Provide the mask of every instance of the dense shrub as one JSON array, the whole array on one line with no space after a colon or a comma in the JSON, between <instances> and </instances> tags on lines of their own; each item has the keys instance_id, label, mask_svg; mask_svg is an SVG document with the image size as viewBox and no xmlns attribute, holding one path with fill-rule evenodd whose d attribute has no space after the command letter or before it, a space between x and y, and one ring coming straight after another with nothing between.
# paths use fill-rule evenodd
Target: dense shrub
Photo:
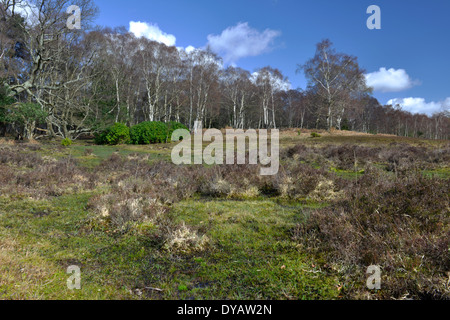
<instances>
[{"instance_id":1,"label":"dense shrub","mask_svg":"<svg viewBox=\"0 0 450 320\"><path fill-rule=\"evenodd\" d=\"M167 142L168 138L168 128L166 124L162 122L156 121L150 122L143 122L134 126L130 130L130 139L132 144L144 144L159 143L163 143Z\"/></svg>"},{"instance_id":2,"label":"dense shrub","mask_svg":"<svg viewBox=\"0 0 450 320\"><path fill-rule=\"evenodd\" d=\"M100 133L95 136L95 140L96 144L104 144L111 145L124 144L130 142L130 130L125 124L119 123L115 123L115 124L107 128Z\"/></svg>"},{"instance_id":3,"label":"dense shrub","mask_svg":"<svg viewBox=\"0 0 450 320\"><path fill-rule=\"evenodd\" d=\"M188 130L188 128L184 125L178 122L172 121L168 123L167 122L168 132L168 140L169 142L172 138L172 136L173 132L179 129L183 129Z\"/></svg>"}]
</instances>

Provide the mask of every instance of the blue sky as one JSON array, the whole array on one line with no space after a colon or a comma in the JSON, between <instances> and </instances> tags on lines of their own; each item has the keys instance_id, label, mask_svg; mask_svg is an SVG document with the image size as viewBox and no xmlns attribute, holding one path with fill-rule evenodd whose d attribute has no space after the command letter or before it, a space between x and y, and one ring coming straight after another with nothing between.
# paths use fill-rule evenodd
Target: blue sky
<instances>
[{"instance_id":1,"label":"blue sky","mask_svg":"<svg viewBox=\"0 0 450 320\"><path fill-rule=\"evenodd\" d=\"M360 66L366 70L375 89L374 95L383 105L389 102L400 103L404 109L416 112L431 113L444 107L450 107L450 0L419 1L415 0L347 0L343 1L325 0L306 1L294 0L138 0L94 0L101 10L96 24L109 27L124 26L130 30L130 22L135 22L132 30L144 36L186 48L190 46L200 48L209 44L224 58L226 63L236 65L250 71L269 65L279 69L288 77L294 88L306 88L306 82L302 74L296 74L297 64L303 63L314 55L316 43L328 37L339 51L357 56ZM381 30L369 30L365 23L370 16L366 11L370 5L378 5L381 10Z\"/></svg>"}]
</instances>

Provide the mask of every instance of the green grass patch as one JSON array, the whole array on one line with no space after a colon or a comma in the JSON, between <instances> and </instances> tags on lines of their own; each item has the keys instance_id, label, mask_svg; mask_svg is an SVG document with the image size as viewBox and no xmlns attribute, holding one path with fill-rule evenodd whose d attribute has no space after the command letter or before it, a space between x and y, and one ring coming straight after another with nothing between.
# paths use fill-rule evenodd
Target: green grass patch
<instances>
[{"instance_id":1,"label":"green grass patch","mask_svg":"<svg viewBox=\"0 0 450 320\"><path fill-rule=\"evenodd\" d=\"M186 299L332 299L338 296L336 275L329 274L314 266L313 260L297 244L290 240L290 229L305 218L309 208L296 203L276 203L270 200L264 201L185 201L174 206L171 216L175 223L185 223L211 239L210 249L187 255L174 255L161 249L149 236L155 229L141 226L126 234L116 234L101 226L93 226L90 214L85 207L92 194L86 193L39 201L31 200L12 200L8 198L0 198L0 241L3 248L0 267L1 272L0 297L6 299ZM82 273L82 289L71 291L66 286L68 275L66 271L69 265L79 265ZM310 204L311 209L318 204Z\"/></svg>"},{"instance_id":2,"label":"green grass patch","mask_svg":"<svg viewBox=\"0 0 450 320\"><path fill-rule=\"evenodd\" d=\"M338 282L336 276L315 268L313 260L295 243L290 238L290 230L298 223L304 220L308 210L303 210L301 205L281 205L269 200L265 201L186 201L177 205L173 213L175 219L198 227L213 240L213 248L201 256L193 259L197 263L196 278L190 281L190 292L184 293L185 297L217 299L333 299L339 295L335 286Z\"/></svg>"},{"instance_id":3,"label":"green grass patch","mask_svg":"<svg viewBox=\"0 0 450 320\"><path fill-rule=\"evenodd\" d=\"M336 175L345 179L351 180L355 180L361 177L365 172L364 170L357 170L353 171L349 170L344 170L333 167L331 167L330 170L331 171L335 173Z\"/></svg>"},{"instance_id":4,"label":"green grass patch","mask_svg":"<svg viewBox=\"0 0 450 320\"><path fill-rule=\"evenodd\" d=\"M123 299L133 297L129 292L128 288L121 286L121 279L115 277L108 273L108 268L101 268L102 257L99 252L114 245L117 240L103 233L86 233L83 228L87 214L85 207L91 194L79 194L41 201L29 200L13 201L5 198L1 198L0 225L0 242L3 249L0 255L0 298L5 299ZM70 275L66 273L69 265L76 265L81 268L82 290L68 290L67 281ZM118 253L126 256L122 260L127 262L127 268L132 269L132 265L128 264L130 256L133 252L133 247Z\"/></svg>"},{"instance_id":5,"label":"green grass patch","mask_svg":"<svg viewBox=\"0 0 450 320\"><path fill-rule=\"evenodd\" d=\"M432 170L426 170L422 171L422 174L428 177L436 177L444 179L450 179L450 167L442 167L444 168L440 168Z\"/></svg>"}]
</instances>

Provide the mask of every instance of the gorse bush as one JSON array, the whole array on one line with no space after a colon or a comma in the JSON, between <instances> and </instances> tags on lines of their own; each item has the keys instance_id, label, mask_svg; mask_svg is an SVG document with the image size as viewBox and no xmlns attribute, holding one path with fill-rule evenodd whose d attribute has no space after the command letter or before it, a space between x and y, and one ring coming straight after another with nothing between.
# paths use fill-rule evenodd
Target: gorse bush
<instances>
[{"instance_id":1,"label":"gorse bush","mask_svg":"<svg viewBox=\"0 0 450 320\"><path fill-rule=\"evenodd\" d=\"M169 132L168 127L165 123L157 121L150 122L143 122L134 126L130 130L130 140L132 144L143 144L164 143L168 141L168 134Z\"/></svg>"},{"instance_id":2,"label":"gorse bush","mask_svg":"<svg viewBox=\"0 0 450 320\"><path fill-rule=\"evenodd\" d=\"M111 145L124 144L130 142L130 129L124 124L120 123L116 123L109 127L100 133L95 136L95 140L96 144L104 144Z\"/></svg>"}]
</instances>

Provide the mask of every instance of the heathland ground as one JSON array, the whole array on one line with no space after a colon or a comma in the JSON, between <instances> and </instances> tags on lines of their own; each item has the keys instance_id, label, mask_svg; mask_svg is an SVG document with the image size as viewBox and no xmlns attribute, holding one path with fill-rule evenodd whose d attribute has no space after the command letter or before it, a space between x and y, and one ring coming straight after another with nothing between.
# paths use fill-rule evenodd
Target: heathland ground
<instances>
[{"instance_id":1,"label":"heathland ground","mask_svg":"<svg viewBox=\"0 0 450 320\"><path fill-rule=\"evenodd\" d=\"M310 131L287 130L281 133L280 171L276 176L261 177L257 166L246 165L226 166L174 166L169 158L174 144L98 146L88 139L63 148L59 142L46 141L19 144L3 140L0 145L0 299L428 299L448 299L450 278L449 217L450 142L345 132L318 132L320 136L312 138ZM381 290L373 291L366 288L367 268L370 264L381 267ZM67 266L78 265L81 271L81 290L67 289Z\"/></svg>"}]
</instances>

